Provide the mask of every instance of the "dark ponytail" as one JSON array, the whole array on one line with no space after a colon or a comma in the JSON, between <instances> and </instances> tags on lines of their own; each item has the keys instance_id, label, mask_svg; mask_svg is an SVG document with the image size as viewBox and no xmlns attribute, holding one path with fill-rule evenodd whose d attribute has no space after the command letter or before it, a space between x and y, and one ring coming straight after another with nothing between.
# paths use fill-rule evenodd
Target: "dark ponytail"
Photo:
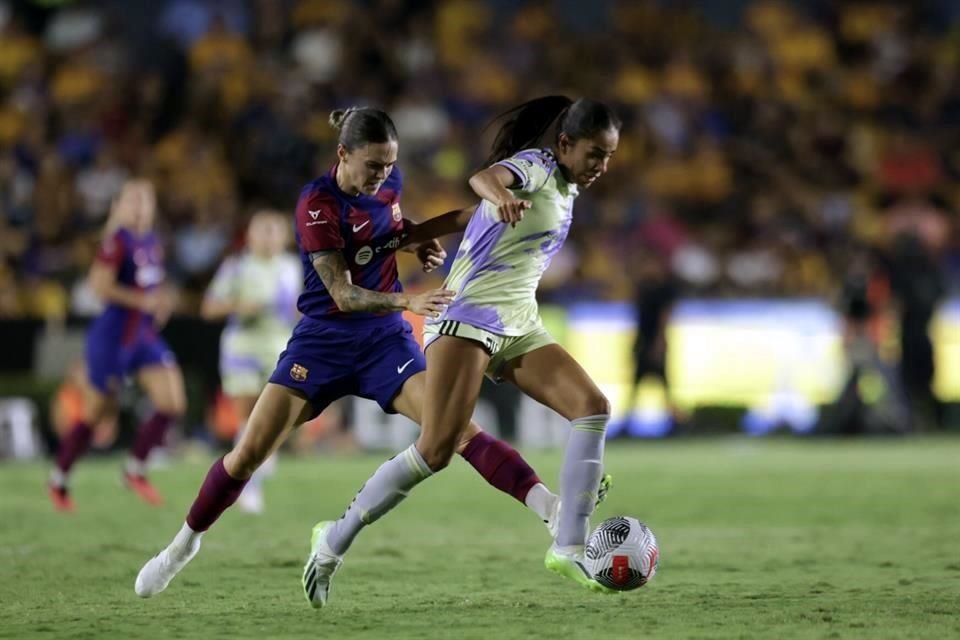
<instances>
[{"instance_id":1,"label":"dark ponytail","mask_svg":"<svg viewBox=\"0 0 960 640\"><path fill-rule=\"evenodd\" d=\"M497 116L488 126L503 121L493 142L491 154L486 164L490 165L509 157L521 150L535 146L553 124L573 103L569 97L559 95L541 97L521 104Z\"/></svg>"},{"instance_id":2,"label":"dark ponytail","mask_svg":"<svg viewBox=\"0 0 960 640\"><path fill-rule=\"evenodd\" d=\"M348 152L371 143L376 144L399 140L395 126L388 114L381 110L367 107L349 107L351 108L332 111L329 118L329 124L339 131L338 141Z\"/></svg>"},{"instance_id":3,"label":"dark ponytail","mask_svg":"<svg viewBox=\"0 0 960 640\"><path fill-rule=\"evenodd\" d=\"M505 120L497 132L487 166L509 157L526 148L537 146L553 124L557 123L554 141L562 132L572 141L591 136L601 131L612 129L619 131L622 125L620 118L605 104L586 98L581 98L575 101L565 96L557 95L534 99L511 109L498 116L491 124Z\"/></svg>"}]
</instances>

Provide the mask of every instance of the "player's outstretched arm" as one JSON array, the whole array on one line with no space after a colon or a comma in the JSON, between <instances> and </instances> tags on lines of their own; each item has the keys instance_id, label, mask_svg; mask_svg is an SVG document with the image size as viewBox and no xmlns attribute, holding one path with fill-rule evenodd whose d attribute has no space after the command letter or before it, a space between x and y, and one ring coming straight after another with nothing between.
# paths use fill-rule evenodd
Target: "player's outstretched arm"
<instances>
[{"instance_id":1,"label":"player's outstretched arm","mask_svg":"<svg viewBox=\"0 0 960 640\"><path fill-rule=\"evenodd\" d=\"M469 181L470 187L480 197L496 206L499 218L502 222L515 224L523 219L524 211L530 208L531 201L517 199L509 189L516 181L516 177L506 166L494 165L473 175Z\"/></svg>"},{"instance_id":2,"label":"player's outstretched arm","mask_svg":"<svg viewBox=\"0 0 960 640\"><path fill-rule=\"evenodd\" d=\"M403 237L401 248L406 248L447 235L464 231L477 208L477 204L472 205L464 208L447 212L430 219L422 223L416 223L408 222L407 228L409 232Z\"/></svg>"},{"instance_id":3,"label":"player's outstretched arm","mask_svg":"<svg viewBox=\"0 0 960 640\"><path fill-rule=\"evenodd\" d=\"M353 284L349 269L343 256L339 250L312 252L310 256L315 270L339 309L344 312L384 312L409 310L420 315L436 317L443 311L453 298L454 292L442 289L436 289L415 295L374 291Z\"/></svg>"}]
</instances>

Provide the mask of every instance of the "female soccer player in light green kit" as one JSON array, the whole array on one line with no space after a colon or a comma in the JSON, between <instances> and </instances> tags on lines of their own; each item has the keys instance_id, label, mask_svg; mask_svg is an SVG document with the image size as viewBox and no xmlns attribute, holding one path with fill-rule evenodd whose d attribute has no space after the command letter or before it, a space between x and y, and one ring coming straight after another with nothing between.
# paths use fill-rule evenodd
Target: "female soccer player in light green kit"
<instances>
[{"instance_id":1,"label":"female soccer player in light green kit","mask_svg":"<svg viewBox=\"0 0 960 640\"><path fill-rule=\"evenodd\" d=\"M571 223L573 204L580 189L590 187L605 171L618 145L621 122L609 107L592 100L550 96L528 102L508 112L496 138L489 166L469 179L471 187L483 201L471 217L444 288L456 292L453 300L440 317L428 320L425 335L427 367L422 429L414 449L429 471L410 465L400 455L380 466L339 520L316 525L305 577L327 589L341 557L361 529L393 508L414 486L448 464L475 408L484 374L498 380L509 380L528 395L571 421L572 430L561 469L559 526L545 561L546 567L598 593L608 590L590 577L583 565L584 543L601 480L605 430L610 411L608 400L578 363L550 337L542 325L535 296L540 278L566 238Z\"/></svg>"},{"instance_id":2,"label":"female soccer player in light green kit","mask_svg":"<svg viewBox=\"0 0 960 640\"><path fill-rule=\"evenodd\" d=\"M302 288L302 269L296 256L286 251L290 236L286 219L277 212L262 210L251 218L247 232L247 250L240 255L229 257L224 261L211 283L203 303L202 316L209 320L229 319L221 337L220 366L222 388L234 404L240 419L239 438L261 390L268 380L297 320L296 302ZM264 508L262 488L263 477L272 471L274 460L273 455L254 474L238 500L238 507L250 513L260 513Z\"/></svg>"}]
</instances>

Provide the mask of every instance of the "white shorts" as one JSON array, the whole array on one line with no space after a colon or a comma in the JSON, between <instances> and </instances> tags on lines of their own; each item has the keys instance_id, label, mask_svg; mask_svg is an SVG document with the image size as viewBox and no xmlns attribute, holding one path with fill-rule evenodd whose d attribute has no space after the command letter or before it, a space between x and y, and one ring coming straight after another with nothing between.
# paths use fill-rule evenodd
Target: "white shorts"
<instances>
[{"instance_id":1,"label":"white shorts","mask_svg":"<svg viewBox=\"0 0 960 640\"><path fill-rule=\"evenodd\" d=\"M542 325L530 332L520 336L505 336L493 333L478 327L458 321L447 320L439 323L424 325L424 351L435 340L441 336L450 336L475 341L482 345L491 358L485 374L493 381L499 383L503 381L502 372L508 363L525 354L556 342Z\"/></svg>"}]
</instances>

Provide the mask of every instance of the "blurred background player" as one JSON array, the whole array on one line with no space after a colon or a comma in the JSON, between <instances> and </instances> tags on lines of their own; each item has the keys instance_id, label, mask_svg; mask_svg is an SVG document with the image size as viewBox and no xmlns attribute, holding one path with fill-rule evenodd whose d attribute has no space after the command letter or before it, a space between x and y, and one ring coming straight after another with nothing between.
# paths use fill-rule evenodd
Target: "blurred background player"
<instances>
[{"instance_id":1,"label":"blurred background player","mask_svg":"<svg viewBox=\"0 0 960 640\"><path fill-rule=\"evenodd\" d=\"M625 421L628 431L632 427L642 430L641 418L635 411L642 382L649 376L657 377L662 383L665 404L672 420L683 419L672 400L666 368L668 351L667 330L673 308L680 294L676 281L671 275L662 257L648 249L642 249L640 253L636 276L637 282L635 304L637 331L632 353L634 362L633 381L625 403L626 413Z\"/></svg>"},{"instance_id":2,"label":"blurred background player","mask_svg":"<svg viewBox=\"0 0 960 640\"><path fill-rule=\"evenodd\" d=\"M456 295L442 313L430 313L425 331L425 349L428 360L421 435L415 444L377 468L339 520L317 523L304 577L307 596L316 606L325 603L330 581L358 532L397 505L418 483L445 468L472 427L471 419L485 373L496 381L509 380L525 393L572 422L561 473L559 518L546 559L547 567L594 591L604 590L583 567L584 543L601 482L604 439L610 411L608 400L582 368L544 329L535 297L540 278L565 241L572 219L573 204L581 188L589 188L604 172L619 143L620 119L605 105L585 98L574 102L565 96L545 96L525 103L503 114L488 167L470 178L470 186L483 201L470 218L445 286ZM548 138L549 147L538 147Z\"/></svg>"},{"instance_id":3,"label":"blurred background player","mask_svg":"<svg viewBox=\"0 0 960 640\"><path fill-rule=\"evenodd\" d=\"M153 404L154 412L140 427L122 473L124 484L149 504L159 505L163 499L146 478L146 463L151 450L162 443L169 426L185 411L185 395L182 375L172 352L157 332L170 316L173 308L173 297L162 285L164 279L163 250L153 230L156 213L156 196L152 184L144 179L127 181L114 201L104 232L104 240L89 273L90 286L107 306L90 327L85 345L86 381L84 385L83 416L60 443L49 481L49 494L57 510L68 511L74 509L69 489L69 476L74 463L89 447L93 434L93 427L115 410L115 394L126 377L134 376Z\"/></svg>"},{"instance_id":4,"label":"blurred background player","mask_svg":"<svg viewBox=\"0 0 960 640\"><path fill-rule=\"evenodd\" d=\"M302 316L250 416L245 430L233 449L211 467L181 529L170 544L144 565L137 577L134 591L143 598L162 592L177 573L198 553L203 534L237 499L251 476L288 436L293 428L323 411L330 403L349 394L376 401L386 413L399 413L419 424L424 406L425 358L401 310L435 318L444 310L454 292L437 288L418 294L405 294L399 281L395 253L403 244L411 244L427 271L441 265L445 254L433 238L463 228L473 209L452 211L418 226L402 217L400 202L403 181L397 168L398 135L388 114L374 108L352 108L331 113L330 124L339 131L336 164L327 173L303 187L295 212L296 238L304 273L304 290L297 303ZM451 451L458 451L491 485L521 502L553 529L558 509L557 497L545 487L529 464L508 444L486 434L470 421L452 436ZM366 522L372 522L404 498L406 490L433 472L413 445L391 461L398 471L389 490L373 504L365 503L363 490L355 501ZM303 578L304 592L313 606L323 606L327 601L329 580L340 564L340 555L317 548L316 538ZM370 485L384 489L379 480Z\"/></svg>"},{"instance_id":5,"label":"blurred background player","mask_svg":"<svg viewBox=\"0 0 960 640\"><path fill-rule=\"evenodd\" d=\"M237 434L239 438L261 390L268 380L297 320L296 302L302 288L302 269L297 257L285 251L289 240L288 225L282 215L274 211L259 211L251 218L246 235L247 249L240 255L227 258L216 273L203 302L202 314L205 319L218 321L228 317L228 323L221 336L220 367L222 388L233 404L239 419ZM238 500L239 508L252 513L260 513L263 509L262 481L273 469L276 457L272 455L253 476Z\"/></svg>"},{"instance_id":6,"label":"blurred background player","mask_svg":"<svg viewBox=\"0 0 960 640\"><path fill-rule=\"evenodd\" d=\"M850 246L851 261L839 297L839 310L842 321L842 339L847 374L835 399L823 409L818 428L821 433L849 435L906 432L911 428L909 407L902 383L894 368L884 361L880 354L883 319L879 311L890 294L889 283L876 264L874 256L861 247Z\"/></svg>"},{"instance_id":7,"label":"blurred background player","mask_svg":"<svg viewBox=\"0 0 960 640\"><path fill-rule=\"evenodd\" d=\"M900 350L900 379L909 404L911 425L914 430L928 431L939 427L942 420L942 407L933 392L933 385L936 361L930 330L934 314L946 293L946 286L940 266L936 258L939 251L935 241L924 236L943 235L943 231L925 233L921 232L902 231L896 235L888 258L891 288L898 302ZM923 225L941 227L939 221L926 223L921 214L914 217L917 226Z\"/></svg>"}]
</instances>

